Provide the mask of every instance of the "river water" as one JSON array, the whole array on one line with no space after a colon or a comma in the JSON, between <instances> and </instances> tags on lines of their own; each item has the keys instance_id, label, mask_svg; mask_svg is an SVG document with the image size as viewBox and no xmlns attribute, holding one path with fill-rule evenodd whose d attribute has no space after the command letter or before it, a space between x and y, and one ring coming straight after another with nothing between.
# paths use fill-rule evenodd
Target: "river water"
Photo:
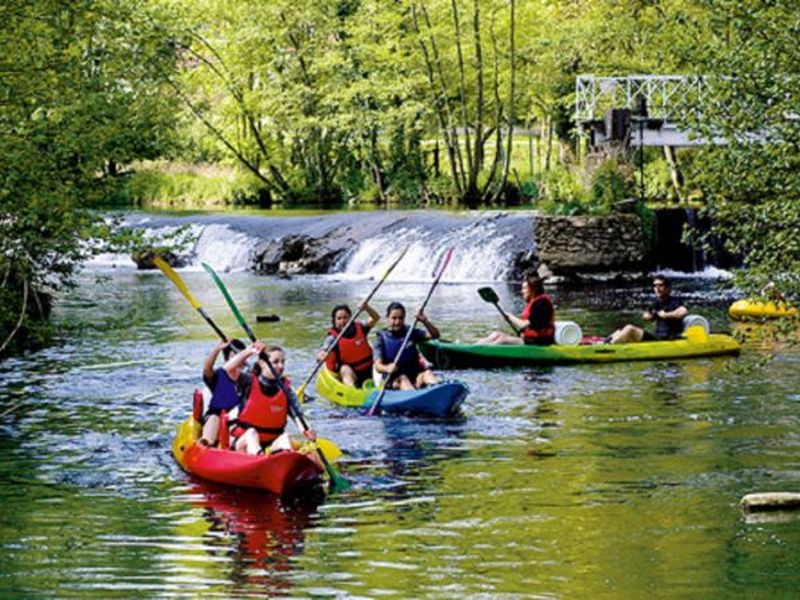
<instances>
[{"instance_id":1,"label":"river water","mask_svg":"<svg viewBox=\"0 0 800 600\"><path fill-rule=\"evenodd\" d=\"M76 288L55 310L63 334L50 348L0 363L1 405L17 407L0 420L0 597L186 597L487 598L794 597L800 587L800 518L785 514L767 519L745 518L736 504L745 492L800 489L800 355L787 349L775 354L758 341L754 327L741 358L484 371L468 370L446 374L467 382L472 389L459 418L444 421L360 416L319 399L307 406L309 422L347 452L338 468L355 486L341 494L286 501L265 494L229 489L195 480L178 469L169 452L173 432L190 409L191 391L200 384L201 363L214 342L212 332L164 276L124 269L86 271ZM238 272L223 276L259 336L287 347L290 372L298 382L310 371L332 304L364 298L374 281L325 276L279 279ZM577 290L553 289L560 316L579 322L587 333L604 333L637 314L646 298L638 287L587 287ZM482 302L469 282L441 285L430 304L429 315L449 339L470 340L503 323L492 307ZM677 288L718 330L731 328L712 283L685 279ZM226 331L240 332L206 274L189 270L183 275L202 305ZM427 282L386 283L373 302L381 311L393 298L417 306L427 291ZM520 307L513 288L495 283L505 305ZM279 323L255 324L255 314L280 314Z\"/></svg>"}]
</instances>

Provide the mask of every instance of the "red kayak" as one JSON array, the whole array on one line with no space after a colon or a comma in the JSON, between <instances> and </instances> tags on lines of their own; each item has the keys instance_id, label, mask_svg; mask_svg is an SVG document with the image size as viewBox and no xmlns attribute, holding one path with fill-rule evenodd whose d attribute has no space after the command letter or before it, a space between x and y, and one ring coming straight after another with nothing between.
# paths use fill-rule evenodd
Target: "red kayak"
<instances>
[{"instance_id":1,"label":"red kayak","mask_svg":"<svg viewBox=\"0 0 800 600\"><path fill-rule=\"evenodd\" d=\"M196 443L201 434L201 425L195 411L180 426L173 442L173 454L176 460L185 471L207 480L230 485L267 490L280 495L287 494L309 486L313 486L321 481L322 469L304 453L293 451L284 451L263 455L251 455L226 449L212 448Z\"/></svg>"}]
</instances>

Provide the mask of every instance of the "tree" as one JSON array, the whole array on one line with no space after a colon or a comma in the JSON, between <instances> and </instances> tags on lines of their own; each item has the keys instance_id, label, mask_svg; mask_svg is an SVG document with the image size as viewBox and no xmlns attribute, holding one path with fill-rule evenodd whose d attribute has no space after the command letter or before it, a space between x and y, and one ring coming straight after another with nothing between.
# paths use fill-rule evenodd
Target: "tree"
<instances>
[{"instance_id":1,"label":"tree","mask_svg":"<svg viewBox=\"0 0 800 600\"><path fill-rule=\"evenodd\" d=\"M786 1L707 0L701 4L714 13L713 28L716 34L695 51L707 76L707 91L697 113L698 117L694 125L701 134L725 136L729 144L705 150L694 177L708 202L708 209L716 223L715 232L724 236L730 249L744 257L747 270L741 273L740 283L748 290L755 291L768 280L775 280L785 295L800 297L800 138L800 88L797 83L800 66L800 49L796 43L800 30L800 16L794 3Z\"/></svg>"},{"instance_id":2,"label":"tree","mask_svg":"<svg viewBox=\"0 0 800 600\"><path fill-rule=\"evenodd\" d=\"M171 46L151 25L155 15L142 6L133 11L105 0L78 2L51 0L26 1L9 0L0 7L0 278L3 282L0 304L0 354L20 332L30 331L35 321L48 316L50 295L68 284L81 261L92 251L85 241L99 231L100 216L88 209L112 190L112 184L101 174L110 162L152 155L166 130L146 131L154 122L164 124L164 117L153 117L154 106L163 107L163 101L154 101L161 88L151 89L172 60Z\"/></svg>"}]
</instances>

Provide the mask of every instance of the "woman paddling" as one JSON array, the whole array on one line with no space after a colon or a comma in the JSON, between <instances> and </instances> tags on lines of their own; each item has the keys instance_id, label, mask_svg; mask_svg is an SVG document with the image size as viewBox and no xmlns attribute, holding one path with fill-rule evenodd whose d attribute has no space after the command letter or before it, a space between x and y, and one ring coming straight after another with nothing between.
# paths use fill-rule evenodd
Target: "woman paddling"
<instances>
[{"instance_id":1,"label":"woman paddling","mask_svg":"<svg viewBox=\"0 0 800 600\"><path fill-rule=\"evenodd\" d=\"M238 421L231 430L231 444L234 450L251 454L262 454L265 447L271 452L282 450L298 449L301 445L294 441L285 430L290 410L298 418L302 413L297 397L291 388L290 381L283 374L285 367L285 355L283 349L277 346L266 346L260 342L255 342L247 348L230 359L223 368L242 391L243 406L239 414ZM260 357L249 374L243 368L250 357L259 356L263 351L266 355L273 369ZM304 430L298 423L298 427L309 440L316 440L316 433L311 429ZM274 375L272 369L281 379L280 386ZM317 458L313 453L309 453L310 458Z\"/></svg>"},{"instance_id":2,"label":"woman paddling","mask_svg":"<svg viewBox=\"0 0 800 600\"><path fill-rule=\"evenodd\" d=\"M520 330L519 336L513 336L500 331L494 331L484 338L480 339L475 343L482 344L513 345L517 344L550 345L554 343L555 329L555 317L553 303L551 297L545 293L543 280L535 274L529 274L521 284L521 293L526 305L520 317L512 315L501 309L507 319Z\"/></svg>"},{"instance_id":3,"label":"woman paddling","mask_svg":"<svg viewBox=\"0 0 800 600\"><path fill-rule=\"evenodd\" d=\"M411 390L437 383L436 377L421 357L415 343L440 338L440 332L421 311L416 316L416 320L423 324L427 330L415 328L403 352L398 356L403 341L408 331L409 326L405 324L405 308L400 302L391 302L387 309L388 327L378 332L374 352L375 370L389 377L389 389Z\"/></svg>"},{"instance_id":4,"label":"woman paddling","mask_svg":"<svg viewBox=\"0 0 800 600\"><path fill-rule=\"evenodd\" d=\"M372 377L373 355L373 350L369 342L367 335L379 320L380 316L368 303L362 303L358 308L367 312L369 319L364 322L354 321L344 332L336 345L326 355L326 349L330 348L352 317L352 313L349 307L343 304L334 307L331 314L332 326L328 331L328 335L323 344L323 348L318 355L318 360L325 360L327 369L333 373L338 373L343 383L352 387L361 387L363 383Z\"/></svg>"}]
</instances>

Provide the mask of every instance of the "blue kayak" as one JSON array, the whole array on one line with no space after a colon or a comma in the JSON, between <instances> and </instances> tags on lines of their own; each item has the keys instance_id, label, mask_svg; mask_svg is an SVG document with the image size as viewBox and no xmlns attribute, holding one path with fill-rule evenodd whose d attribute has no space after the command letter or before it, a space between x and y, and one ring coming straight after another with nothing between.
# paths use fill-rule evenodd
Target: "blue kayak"
<instances>
[{"instance_id":1,"label":"blue kayak","mask_svg":"<svg viewBox=\"0 0 800 600\"><path fill-rule=\"evenodd\" d=\"M454 414L469 392L467 385L459 381L447 381L420 389L404 391L396 390L387 390L381 402L381 412L389 414L408 414L438 417L444 417ZM339 405L367 409L372 406L380 392L369 380L364 388L353 388L342 383L335 375L323 367L317 381L317 390L322 396Z\"/></svg>"}]
</instances>

